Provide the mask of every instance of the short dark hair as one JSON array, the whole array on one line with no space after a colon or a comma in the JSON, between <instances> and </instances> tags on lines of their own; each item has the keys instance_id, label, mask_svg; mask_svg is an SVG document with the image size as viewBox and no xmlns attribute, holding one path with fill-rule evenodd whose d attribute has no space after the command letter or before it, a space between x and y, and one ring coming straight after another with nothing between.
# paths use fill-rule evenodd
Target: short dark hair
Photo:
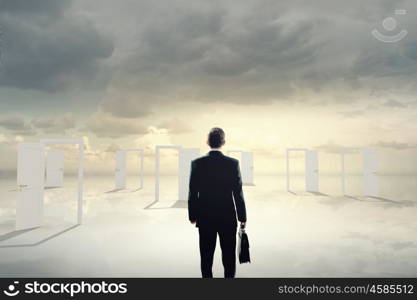
<instances>
[{"instance_id":1,"label":"short dark hair","mask_svg":"<svg viewBox=\"0 0 417 300\"><path fill-rule=\"evenodd\" d=\"M219 148L225 144L225 133L222 128L215 127L211 129L208 135L208 143L211 148Z\"/></svg>"}]
</instances>

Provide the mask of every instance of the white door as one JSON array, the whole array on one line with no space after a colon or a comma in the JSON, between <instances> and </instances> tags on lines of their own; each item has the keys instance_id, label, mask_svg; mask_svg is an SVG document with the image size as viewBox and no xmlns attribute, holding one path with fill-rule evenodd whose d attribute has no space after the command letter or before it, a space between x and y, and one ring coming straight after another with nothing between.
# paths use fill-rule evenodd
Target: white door
<instances>
[{"instance_id":1,"label":"white door","mask_svg":"<svg viewBox=\"0 0 417 300\"><path fill-rule=\"evenodd\" d=\"M376 154L375 150L371 149L363 149L363 165L364 187L364 196L379 197L378 179L376 175L377 169L377 161Z\"/></svg>"},{"instance_id":2,"label":"white door","mask_svg":"<svg viewBox=\"0 0 417 300\"><path fill-rule=\"evenodd\" d=\"M59 187L63 186L64 168L64 152L60 151L50 151L47 153L46 168L46 182L45 186L48 187Z\"/></svg>"},{"instance_id":3,"label":"white door","mask_svg":"<svg viewBox=\"0 0 417 300\"><path fill-rule=\"evenodd\" d=\"M16 222L15 226L16 230L22 230L41 226L43 217L43 200L45 173L45 154L44 145L40 143L20 143L18 146L17 173L18 196L16 206Z\"/></svg>"},{"instance_id":4,"label":"white door","mask_svg":"<svg viewBox=\"0 0 417 300\"><path fill-rule=\"evenodd\" d=\"M253 163L253 153L251 152L242 152L241 154L240 167L241 169L242 183L248 185L252 185L254 184L254 180L253 171L254 170Z\"/></svg>"},{"instance_id":5,"label":"white door","mask_svg":"<svg viewBox=\"0 0 417 300\"><path fill-rule=\"evenodd\" d=\"M318 152L314 150L307 150L305 156L305 175L306 191L313 192L319 192L319 186L318 165Z\"/></svg>"},{"instance_id":6,"label":"white door","mask_svg":"<svg viewBox=\"0 0 417 300\"><path fill-rule=\"evenodd\" d=\"M116 154L116 163L115 184L115 188L118 189L125 189L126 187L126 151L117 151Z\"/></svg>"},{"instance_id":7,"label":"white door","mask_svg":"<svg viewBox=\"0 0 417 300\"><path fill-rule=\"evenodd\" d=\"M196 148L181 148L179 151L179 167L178 171L179 175L179 200L188 200L189 186L190 175L191 169L191 164L192 160L198 158L200 154L200 149Z\"/></svg>"}]
</instances>

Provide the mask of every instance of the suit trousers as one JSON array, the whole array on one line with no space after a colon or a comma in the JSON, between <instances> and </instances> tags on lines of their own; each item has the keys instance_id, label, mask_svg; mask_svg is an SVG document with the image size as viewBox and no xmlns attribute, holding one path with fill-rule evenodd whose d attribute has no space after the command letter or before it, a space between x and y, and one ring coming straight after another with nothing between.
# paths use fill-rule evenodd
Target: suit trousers
<instances>
[{"instance_id":1,"label":"suit trousers","mask_svg":"<svg viewBox=\"0 0 417 300\"><path fill-rule=\"evenodd\" d=\"M214 226L209 226L199 227L199 242L201 262L201 270L203 278L212 278L213 276L212 269L214 254L216 246L217 235L219 235L220 243L222 254L222 261L224 269L224 278L234 278L236 270L236 239L237 227L236 225L218 226L212 225Z\"/></svg>"}]
</instances>

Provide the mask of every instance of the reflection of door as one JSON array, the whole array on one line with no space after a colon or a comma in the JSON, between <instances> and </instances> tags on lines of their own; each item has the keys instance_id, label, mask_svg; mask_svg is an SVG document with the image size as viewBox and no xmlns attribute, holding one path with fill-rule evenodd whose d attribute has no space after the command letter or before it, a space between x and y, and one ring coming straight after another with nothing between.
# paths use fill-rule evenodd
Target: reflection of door
<instances>
[{"instance_id":1,"label":"reflection of door","mask_svg":"<svg viewBox=\"0 0 417 300\"><path fill-rule=\"evenodd\" d=\"M59 187L63 186L64 168L64 153L61 151L50 151L47 153L46 172L46 184L44 184L48 187Z\"/></svg>"},{"instance_id":2,"label":"reflection of door","mask_svg":"<svg viewBox=\"0 0 417 300\"><path fill-rule=\"evenodd\" d=\"M306 150L305 155L305 177L306 191L313 192L319 192L319 186L318 165L318 152L314 150Z\"/></svg>"},{"instance_id":3,"label":"reflection of door","mask_svg":"<svg viewBox=\"0 0 417 300\"><path fill-rule=\"evenodd\" d=\"M377 163L376 154L373 149L363 149L363 163L364 195L369 196L378 197L379 193L378 184L376 173L377 169Z\"/></svg>"},{"instance_id":4,"label":"reflection of door","mask_svg":"<svg viewBox=\"0 0 417 300\"><path fill-rule=\"evenodd\" d=\"M16 230L21 230L41 226L43 214L43 202L45 167L45 153L43 144L39 143L21 143L18 147L17 174L18 196L16 206Z\"/></svg>"},{"instance_id":5,"label":"reflection of door","mask_svg":"<svg viewBox=\"0 0 417 300\"><path fill-rule=\"evenodd\" d=\"M124 151L117 151L116 154L116 168L115 181L115 185L116 189L125 189L126 187L126 152Z\"/></svg>"},{"instance_id":6,"label":"reflection of door","mask_svg":"<svg viewBox=\"0 0 417 300\"><path fill-rule=\"evenodd\" d=\"M187 200L188 198L189 187L189 183L191 167L191 161L199 157L200 153L200 149L196 148L181 148L179 151L179 167L178 171L179 175L179 200Z\"/></svg>"},{"instance_id":7,"label":"reflection of door","mask_svg":"<svg viewBox=\"0 0 417 300\"><path fill-rule=\"evenodd\" d=\"M253 163L253 153L251 152L242 152L241 155L241 163L240 165L241 169L242 183L245 184L252 185L253 183L253 168L254 170Z\"/></svg>"}]
</instances>

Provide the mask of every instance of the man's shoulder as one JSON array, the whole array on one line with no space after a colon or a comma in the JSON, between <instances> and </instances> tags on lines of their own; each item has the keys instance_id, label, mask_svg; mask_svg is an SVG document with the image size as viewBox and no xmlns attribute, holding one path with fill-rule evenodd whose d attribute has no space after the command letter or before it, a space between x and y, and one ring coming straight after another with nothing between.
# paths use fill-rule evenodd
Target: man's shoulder
<instances>
[{"instance_id":1,"label":"man's shoulder","mask_svg":"<svg viewBox=\"0 0 417 300\"><path fill-rule=\"evenodd\" d=\"M239 160L229 156L224 156L225 160L229 161L229 162L234 164L238 164L239 161L237 161Z\"/></svg>"},{"instance_id":2,"label":"man's shoulder","mask_svg":"<svg viewBox=\"0 0 417 300\"><path fill-rule=\"evenodd\" d=\"M235 158L224 155L223 155L216 157L216 158L232 164L238 164L239 161L236 159ZM200 157L199 157L193 160L192 161L193 164L198 164L207 161L208 161L213 158L209 156L211 155L205 155Z\"/></svg>"},{"instance_id":3,"label":"man's shoulder","mask_svg":"<svg viewBox=\"0 0 417 300\"><path fill-rule=\"evenodd\" d=\"M192 164L197 164L207 159L209 157L206 155L199 157L193 160L192 159Z\"/></svg>"}]
</instances>

